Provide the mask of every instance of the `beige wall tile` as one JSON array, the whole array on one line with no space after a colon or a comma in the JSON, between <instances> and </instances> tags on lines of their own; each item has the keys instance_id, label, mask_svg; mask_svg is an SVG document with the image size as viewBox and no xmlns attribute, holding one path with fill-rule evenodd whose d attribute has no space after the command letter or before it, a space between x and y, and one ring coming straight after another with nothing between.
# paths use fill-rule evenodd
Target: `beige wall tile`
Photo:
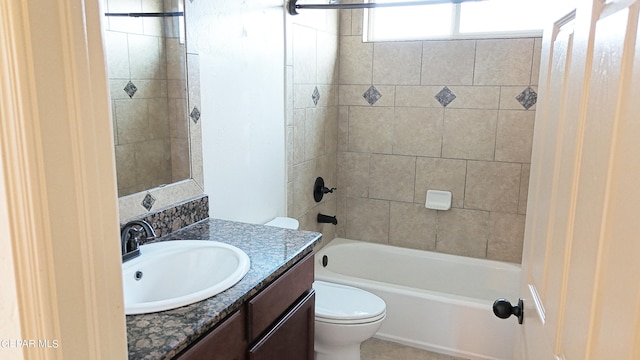
<instances>
[{"instance_id":1,"label":"beige wall tile","mask_svg":"<svg viewBox=\"0 0 640 360\"><path fill-rule=\"evenodd\" d=\"M498 109L500 98L500 87L482 86L450 86L449 89L456 95L456 99L447 106L447 108L474 109Z\"/></svg>"},{"instance_id":2,"label":"beige wall tile","mask_svg":"<svg viewBox=\"0 0 640 360\"><path fill-rule=\"evenodd\" d=\"M496 138L496 145L495 160L508 162L531 163L531 155L534 125L535 117L535 113L530 111L500 110L498 118L498 124Z\"/></svg>"},{"instance_id":3,"label":"beige wall tile","mask_svg":"<svg viewBox=\"0 0 640 360\"><path fill-rule=\"evenodd\" d=\"M326 187L333 188L337 187L337 153L331 153L318 157L316 160L316 168L315 172L316 176L320 176L324 179ZM336 192L332 193L324 194L322 201L323 202L336 197L337 193ZM311 186L312 189L315 182L315 177L313 182Z\"/></svg>"},{"instance_id":4,"label":"beige wall tile","mask_svg":"<svg viewBox=\"0 0 640 360\"><path fill-rule=\"evenodd\" d=\"M147 101L149 118L148 119L148 134L151 139L168 139L170 136L170 130L168 112L168 106L167 99L148 99Z\"/></svg>"},{"instance_id":5,"label":"beige wall tile","mask_svg":"<svg viewBox=\"0 0 640 360\"><path fill-rule=\"evenodd\" d=\"M495 260L517 263L521 263L522 259L523 241L524 235L525 219L525 215L509 214L495 212L491 212L489 219L490 227L490 232L487 249L487 258Z\"/></svg>"},{"instance_id":6,"label":"beige wall tile","mask_svg":"<svg viewBox=\"0 0 640 360\"><path fill-rule=\"evenodd\" d=\"M294 211L293 213L294 203L294 184L291 178L290 180L287 184L287 216L290 217L294 217ZM292 178L293 171L292 169L289 174L292 174L290 175Z\"/></svg>"},{"instance_id":7,"label":"beige wall tile","mask_svg":"<svg viewBox=\"0 0 640 360\"><path fill-rule=\"evenodd\" d=\"M168 111L169 125L170 137L175 138L188 139L189 135L189 122L187 113L186 109L187 107L186 103L186 99L168 99Z\"/></svg>"},{"instance_id":8,"label":"beige wall tile","mask_svg":"<svg viewBox=\"0 0 640 360\"><path fill-rule=\"evenodd\" d=\"M146 98L141 100L117 100L115 106L115 116L117 127L116 129L119 145L138 142L147 140L149 137L148 131L149 117Z\"/></svg>"},{"instance_id":9,"label":"beige wall tile","mask_svg":"<svg viewBox=\"0 0 640 360\"><path fill-rule=\"evenodd\" d=\"M336 227L336 236L346 238L346 222L347 216L346 203L347 197L339 193L338 192L337 201L337 208L336 212L338 220L338 223Z\"/></svg>"},{"instance_id":10,"label":"beige wall tile","mask_svg":"<svg viewBox=\"0 0 640 360\"><path fill-rule=\"evenodd\" d=\"M184 80L180 80L174 79L172 80L152 80L148 81L142 80L136 80L136 84L141 83L139 84L147 83L151 84L156 83L166 83L166 93L165 97L173 98L175 99L179 98L184 99L186 98L186 92L187 82ZM139 97L138 96L139 90L134 97L137 97L139 98L147 95L145 94Z\"/></svg>"},{"instance_id":11,"label":"beige wall tile","mask_svg":"<svg viewBox=\"0 0 640 360\"><path fill-rule=\"evenodd\" d=\"M312 189L316 178L316 165L315 161L308 161L300 164L294 165L294 175L293 180L294 184L293 195L294 200L293 215L295 218L299 218L304 215L307 211L315 205Z\"/></svg>"},{"instance_id":12,"label":"beige wall tile","mask_svg":"<svg viewBox=\"0 0 640 360\"><path fill-rule=\"evenodd\" d=\"M489 230L489 212L473 210L453 208L447 211L442 211L438 212L437 236L436 249L439 252L481 258L485 258L487 250L487 242Z\"/></svg>"},{"instance_id":13,"label":"beige wall tile","mask_svg":"<svg viewBox=\"0 0 640 360\"><path fill-rule=\"evenodd\" d=\"M170 145L171 156L171 170L172 175L171 182L174 182L190 178L190 169L189 146L188 139L184 138L170 138L171 146Z\"/></svg>"},{"instance_id":14,"label":"beige wall tile","mask_svg":"<svg viewBox=\"0 0 640 360\"><path fill-rule=\"evenodd\" d=\"M324 129L325 145L324 154L335 154L338 150L338 126L339 122L338 120L339 114L338 109L335 105L331 107L327 107L324 112L325 118L325 127ZM335 158L334 163L335 165Z\"/></svg>"},{"instance_id":15,"label":"beige wall tile","mask_svg":"<svg viewBox=\"0 0 640 360\"><path fill-rule=\"evenodd\" d=\"M286 179L287 183L292 182L293 178L294 152L294 126L286 126L285 129L286 153L286 166L287 164ZM288 196L287 198L289 201L290 199Z\"/></svg>"},{"instance_id":16,"label":"beige wall tile","mask_svg":"<svg viewBox=\"0 0 640 360\"><path fill-rule=\"evenodd\" d=\"M442 90L443 86L396 86L396 100L395 105L405 107L419 107L438 108L442 108L442 105L436 100L435 95L439 93Z\"/></svg>"},{"instance_id":17,"label":"beige wall tile","mask_svg":"<svg viewBox=\"0 0 640 360\"><path fill-rule=\"evenodd\" d=\"M340 44L340 76L339 74L340 84L372 84L373 53L373 43L362 43L362 36L342 36Z\"/></svg>"},{"instance_id":18,"label":"beige wall tile","mask_svg":"<svg viewBox=\"0 0 640 360\"><path fill-rule=\"evenodd\" d=\"M351 197L360 197L365 198L369 196L370 168L370 160L371 154L366 153L341 152L337 154L337 187L340 194Z\"/></svg>"},{"instance_id":19,"label":"beige wall tile","mask_svg":"<svg viewBox=\"0 0 640 360\"><path fill-rule=\"evenodd\" d=\"M379 84L410 85L420 85L420 79L422 59L422 42L410 41L408 42L382 42L374 43L373 68L373 84Z\"/></svg>"},{"instance_id":20,"label":"beige wall tile","mask_svg":"<svg viewBox=\"0 0 640 360\"><path fill-rule=\"evenodd\" d=\"M293 52L294 84L317 84L317 65L316 61L317 57L317 47L316 30L305 26L294 24L293 27Z\"/></svg>"},{"instance_id":21,"label":"beige wall tile","mask_svg":"<svg viewBox=\"0 0 640 360\"><path fill-rule=\"evenodd\" d=\"M363 34L363 24L364 10L362 9L354 9L356 10L352 10L352 21L351 25L352 27L351 31L351 35L357 35L362 36Z\"/></svg>"},{"instance_id":22,"label":"beige wall tile","mask_svg":"<svg viewBox=\"0 0 640 360\"><path fill-rule=\"evenodd\" d=\"M337 84L339 72L338 63L338 35L324 32L318 30L317 35L317 84Z\"/></svg>"},{"instance_id":23,"label":"beige wall tile","mask_svg":"<svg viewBox=\"0 0 640 360\"><path fill-rule=\"evenodd\" d=\"M341 85L339 88L339 105L371 106L366 100L363 95L369 89L371 85ZM395 86L375 85L376 88L382 96L380 98L373 106L377 107L394 106L395 98Z\"/></svg>"},{"instance_id":24,"label":"beige wall tile","mask_svg":"<svg viewBox=\"0 0 640 360\"><path fill-rule=\"evenodd\" d=\"M136 179L138 184L143 184L147 189L161 185L171 183L171 162L170 141L167 139L159 139L138 143L136 145L136 170L140 176Z\"/></svg>"},{"instance_id":25,"label":"beige wall tile","mask_svg":"<svg viewBox=\"0 0 640 360\"><path fill-rule=\"evenodd\" d=\"M293 111L293 163L298 164L305 161L305 134L306 110L302 109L297 109Z\"/></svg>"},{"instance_id":26,"label":"beige wall tile","mask_svg":"<svg viewBox=\"0 0 640 360\"><path fill-rule=\"evenodd\" d=\"M136 165L135 160L135 144L131 143L132 144L118 145L115 146L115 153L117 181L119 190L130 188L134 187L137 183L137 171L134 170ZM124 196L121 192L119 195Z\"/></svg>"},{"instance_id":27,"label":"beige wall tile","mask_svg":"<svg viewBox=\"0 0 640 360\"><path fill-rule=\"evenodd\" d=\"M161 38L150 36L136 35L128 34L130 73L132 79L165 79L167 73L166 60L164 44Z\"/></svg>"},{"instance_id":28,"label":"beige wall tile","mask_svg":"<svg viewBox=\"0 0 640 360\"><path fill-rule=\"evenodd\" d=\"M493 211L498 211L508 213L517 213L520 188L521 164L477 161L469 161L467 165L467 173L464 204L465 208Z\"/></svg>"},{"instance_id":29,"label":"beige wall tile","mask_svg":"<svg viewBox=\"0 0 640 360\"><path fill-rule=\"evenodd\" d=\"M444 109L418 108L399 108L395 109L394 119L393 154L428 156L438 157L441 155L443 128Z\"/></svg>"},{"instance_id":30,"label":"beige wall tile","mask_svg":"<svg viewBox=\"0 0 640 360\"><path fill-rule=\"evenodd\" d=\"M395 202L390 202L390 219L389 242L391 245L424 250L435 250L436 240L436 211L427 209L423 206L418 204Z\"/></svg>"},{"instance_id":31,"label":"beige wall tile","mask_svg":"<svg viewBox=\"0 0 640 360\"><path fill-rule=\"evenodd\" d=\"M534 38L528 38L526 39L501 39L479 40L477 42L476 56L474 76L474 85L529 85L531 78L531 71L533 56Z\"/></svg>"},{"instance_id":32,"label":"beige wall tile","mask_svg":"<svg viewBox=\"0 0 640 360\"><path fill-rule=\"evenodd\" d=\"M167 67L167 79L186 80L186 66L185 45L179 43L179 38L167 38L165 41L165 48Z\"/></svg>"},{"instance_id":33,"label":"beige wall tile","mask_svg":"<svg viewBox=\"0 0 640 360\"><path fill-rule=\"evenodd\" d=\"M522 164L522 171L520 189L518 210L518 214L526 214L527 208L528 193L530 178L530 164Z\"/></svg>"},{"instance_id":34,"label":"beige wall tile","mask_svg":"<svg viewBox=\"0 0 640 360\"><path fill-rule=\"evenodd\" d=\"M306 114L304 135L305 139L305 160L310 160L318 157L324 154L325 144L325 125L327 117L327 112L326 108L319 108L315 109L307 109Z\"/></svg>"},{"instance_id":35,"label":"beige wall tile","mask_svg":"<svg viewBox=\"0 0 640 360\"><path fill-rule=\"evenodd\" d=\"M320 96L320 98L317 105L310 105L314 107L319 107L336 106L338 105L339 95L339 87L336 85L319 85L317 86Z\"/></svg>"},{"instance_id":36,"label":"beige wall tile","mask_svg":"<svg viewBox=\"0 0 640 360\"><path fill-rule=\"evenodd\" d=\"M415 177L415 170L416 158L412 156L384 155L377 154L371 154L369 198L382 199L408 202L412 202L414 197Z\"/></svg>"},{"instance_id":37,"label":"beige wall tile","mask_svg":"<svg viewBox=\"0 0 640 360\"><path fill-rule=\"evenodd\" d=\"M423 52L421 85L473 85L474 62L474 58L476 50L476 40L456 40L454 41L427 41L423 42Z\"/></svg>"},{"instance_id":38,"label":"beige wall tile","mask_svg":"<svg viewBox=\"0 0 640 360\"><path fill-rule=\"evenodd\" d=\"M294 99L293 108L296 109L307 108L311 108L316 107L312 99L312 95L314 91L315 85L299 85L294 83L294 88L293 86L294 94L293 92ZM323 94L320 94L322 101Z\"/></svg>"},{"instance_id":39,"label":"beige wall tile","mask_svg":"<svg viewBox=\"0 0 640 360\"><path fill-rule=\"evenodd\" d=\"M352 35L352 12L351 8L346 10L341 10L340 13L340 26L339 31L340 35L346 36L347 35Z\"/></svg>"},{"instance_id":40,"label":"beige wall tile","mask_svg":"<svg viewBox=\"0 0 640 360\"><path fill-rule=\"evenodd\" d=\"M131 99L124 90L123 90L128 83L129 80L121 80L115 79L117 80L110 79L109 82L110 98L112 101L112 103L115 103L115 100L126 100Z\"/></svg>"},{"instance_id":41,"label":"beige wall tile","mask_svg":"<svg viewBox=\"0 0 640 360\"><path fill-rule=\"evenodd\" d=\"M500 105L500 109L509 110L525 110L521 103L517 101L517 96L523 92L528 86L501 86ZM535 104L527 110L529 111L533 111L537 108ZM532 89L537 92L538 91L536 86L531 86Z\"/></svg>"},{"instance_id":42,"label":"beige wall tile","mask_svg":"<svg viewBox=\"0 0 640 360\"><path fill-rule=\"evenodd\" d=\"M107 70L109 79L130 79L129 64L129 56L127 38L127 34L118 32L106 31L104 40L105 44L105 53L108 64Z\"/></svg>"},{"instance_id":43,"label":"beige wall tile","mask_svg":"<svg viewBox=\"0 0 640 360\"><path fill-rule=\"evenodd\" d=\"M389 201L357 198L348 197L346 205L347 209L346 230L346 236L350 239L361 240L380 243L388 243L389 233Z\"/></svg>"},{"instance_id":44,"label":"beige wall tile","mask_svg":"<svg viewBox=\"0 0 640 360\"><path fill-rule=\"evenodd\" d=\"M534 44L533 60L531 76L531 85L539 85L539 77L541 60L542 40L541 38L536 38Z\"/></svg>"},{"instance_id":45,"label":"beige wall tile","mask_svg":"<svg viewBox=\"0 0 640 360\"><path fill-rule=\"evenodd\" d=\"M416 168L415 203L424 205L426 201L426 196L427 190L440 190L452 192L452 207L462 208L464 203L464 196L466 176L466 160L459 160L417 157Z\"/></svg>"},{"instance_id":46,"label":"beige wall tile","mask_svg":"<svg viewBox=\"0 0 640 360\"><path fill-rule=\"evenodd\" d=\"M379 153L391 153L392 149L393 133L393 108L381 107L351 107L349 113L349 151Z\"/></svg>"},{"instance_id":47,"label":"beige wall tile","mask_svg":"<svg viewBox=\"0 0 640 360\"><path fill-rule=\"evenodd\" d=\"M200 60L199 55L195 54L187 54L187 65L188 71L187 75L188 81L188 105L189 113L194 107L198 107L198 109L202 110L201 93L200 88Z\"/></svg>"},{"instance_id":48,"label":"beige wall tile","mask_svg":"<svg viewBox=\"0 0 640 360\"><path fill-rule=\"evenodd\" d=\"M442 156L448 158L470 159L477 160L493 160L494 156L497 119L498 112L495 110L475 110L453 109L445 109L444 130Z\"/></svg>"},{"instance_id":49,"label":"beige wall tile","mask_svg":"<svg viewBox=\"0 0 640 360\"><path fill-rule=\"evenodd\" d=\"M349 122L348 124L349 110L349 106L338 106L338 126L337 151L348 151L348 130Z\"/></svg>"}]
</instances>

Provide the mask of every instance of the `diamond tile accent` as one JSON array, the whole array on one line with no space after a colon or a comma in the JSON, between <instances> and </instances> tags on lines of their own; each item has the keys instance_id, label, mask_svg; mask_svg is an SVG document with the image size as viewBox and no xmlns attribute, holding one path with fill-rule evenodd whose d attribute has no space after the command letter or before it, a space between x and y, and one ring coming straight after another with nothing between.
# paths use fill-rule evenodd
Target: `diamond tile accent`
<instances>
[{"instance_id":1,"label":"diamond tile accent","mask_svg":"<svg viewBox=\"0 0 640 360\"><path fill-rule=\"evenodd\" d=\"M147 194L144 198L141 204L147 211L150 211L152 208L156 200L155 196L154 198L150 193L147 193Z\"/></svg>"},{"instance_id":2,"label":"diamond tile accent","mask_svg":"<svg viewBox=\"0 0 640 360\"><path fill-rule=\"evenodd\" d=\"M312 99L315 106L317 106L318 103L320 99L320 94L318 89L317 86L314 89L312 96Z\"/></svg>"},{"instance_id":3,"label":"diamond tile accent","mask_svg":"<svg viewBox=\"0 0 640 360\"><path fill-rule=\"evenodd\" d=\"M527 110L537 103L537 93L530 87L528 87L516 97L516 100Z\"/></svg>"},{"instance_id":4,"label":"diamond tile accent","mask_svg":"<svg viewBox=\"0 0 640 360\"><path fill-rule=\"evenodd\" d=\"M375 86L372 85L363 95L365 99L370 105L374 105L382 96L382 94L377 90Z\"/></svg>"},{"instance_id":5,"label":"diamond tile accent","mask_svg":"<svg viewBox=\"0 0 640 360\"><path fill-rule=\"evenodd\" d=\"M194 107L192 111L189 116L190 116L191 119L197 124L201 116L201 114L200 110L196 107Z\"/></svg>"},{"instance_id":6,"label":"diamond tile accent","mask_svg":"<svg viewBox=\"0 0 640 360\"><path fill-rule=\"evenodd\" d=\"M444 107L448 105L456 99L456 95L447 87L445 86L439 93L435 95L436 100Z\"/></svg>"},{"instance_id":7,"label":"diamond tile accent","mask_svg":"<svg viewBox=\"0 0 640 360\"><path fill-rule=\"evenodd\" d=\"M131 82L133 81L129 81L126 85L123 90L125 91L130 98L132 98L137 91L138 90L136 86Z\"/></svg>"}]
</instances>

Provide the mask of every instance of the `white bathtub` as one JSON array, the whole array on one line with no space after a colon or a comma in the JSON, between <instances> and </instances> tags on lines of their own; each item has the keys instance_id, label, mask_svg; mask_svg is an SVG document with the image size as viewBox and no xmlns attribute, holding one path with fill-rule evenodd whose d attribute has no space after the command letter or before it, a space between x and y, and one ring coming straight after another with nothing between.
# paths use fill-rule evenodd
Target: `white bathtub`
<instances>
[{"instance_id":1,"label":"white bathtub","mask_svg":"<svg viewBox=\"0 0 640 360\"><path fill-rule=\"evenodd\" d=\"M496 261L470 258L337 238L316 253L315 279L350 285L367 290L381 297L387 303L387 316L375 337L423 349L470 359L493 359L508 360L512 358L514 337L518 324L515 317L504 320L495 317L492 311L492 302L499 297L517 301L520 272L520 266ZM323 256L327 256L327 267L323 266Z\"/></svg>"}]
</instances>

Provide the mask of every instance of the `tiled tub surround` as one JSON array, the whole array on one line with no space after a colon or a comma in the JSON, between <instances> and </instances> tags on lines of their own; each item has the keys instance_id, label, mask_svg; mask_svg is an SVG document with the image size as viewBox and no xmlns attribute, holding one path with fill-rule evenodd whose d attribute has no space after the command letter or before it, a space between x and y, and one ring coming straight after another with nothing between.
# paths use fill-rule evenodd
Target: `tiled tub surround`
<instances>
[{"instance_id":1,"label":"tiled tub surround","mask_svg":"<svg viewBox=\"0 0 640 360\"><path fill-rule=\"evenodd\" d=\"M336 166L338 119L338 86L339 12L335 10L325 11L303 11L298 16L286 16L286 66L286 116L287 182L288 216L298 219L302 229L321 231L325 240L335 238L336 226L329 224L319 224L316 219L318 213L337 215L337 197L335 193L325 195L319 204L314 201L312 188L316 177L323 177L327 186L334 187L337 181Z\"/></svg>"},{"instance_id":2,"label":"tiled tub surround","mask_svg":"<svg viewBox=\"0 0 640 360\"><path fill-rule=\"evenodd\" d=\"M361 10L342 11L341 19L338 151L337 156L338 217L338 235L343 237L480 258L485 258L520 263L521 258L531 153L541 40L537 38L363 43L360 29ZM452 191L452 210L444 211L429 210L423 206L428 189Z\"/></svg>"},{"instance_id":3,"label":"tiled tub surround","mask_svg":"<svg viewBox=\"0 0 640 360\"><path fill-rule=\"evenodd\" d=\"M225 292L203 301L176 309L157 313L127 316L127 330L129 359L167 359L172 358L230 314L239 308L241 304L258 292L312 250L313 246L320 240L320 233L297 231L266 226L211 219L207 219L157 240L159 241L193 239L218 241L234 245L247 253L251 260L251 268L243 279Z\"/></svg>"}]
</instances>

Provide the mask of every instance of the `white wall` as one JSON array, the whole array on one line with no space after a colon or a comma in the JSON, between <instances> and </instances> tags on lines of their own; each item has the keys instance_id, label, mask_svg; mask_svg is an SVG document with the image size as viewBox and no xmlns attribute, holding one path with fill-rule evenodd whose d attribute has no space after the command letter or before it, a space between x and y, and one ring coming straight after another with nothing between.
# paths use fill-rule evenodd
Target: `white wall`
<instances>
[{"instance_id":1,"label":"white wall","mask_svg":"<svg viewBox=\"0 0 640 360\"><path fill-rule=\"evenodd\" d=\"M284 38L283 1L265 0L248 2L233 0L194 0L193 13L186 16L197 17L197 29L189 47L200 54L204 172L205 191L210 197L210 217L257 223L261 223L286 213L286 197L284 119Z\"/></svg>"}]
</instances>

